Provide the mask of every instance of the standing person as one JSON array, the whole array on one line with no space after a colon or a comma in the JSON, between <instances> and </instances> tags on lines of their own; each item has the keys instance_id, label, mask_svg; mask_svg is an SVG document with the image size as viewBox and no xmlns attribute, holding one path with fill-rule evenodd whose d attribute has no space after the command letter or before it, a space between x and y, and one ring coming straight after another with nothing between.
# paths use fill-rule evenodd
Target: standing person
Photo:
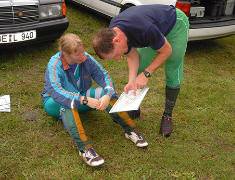
<instances>
[{"instance_id":1,"label":"standing person","mask_svg":"<svg viewBox=\"0 0 235 180\"><path fill-rule=\"evenodd\" d=\"M93 166L98 166L104 163L104 159L97 154L93 148L86 135L78 112L85 111L92 109L109 111L116 100L116 95L112 80L107 72L93 57L84 51L84 47L80 39L77 35L69 33L62 36L59 42L59 52L52 56L47 66L45 77L45 84L43 94L42 92L44 110L51 116L61 119L66 129L72 137L79 150L79 154L88 165ZM135 143L136 147L146 147L148 144L140 133L137 132L134 121L124 112L119 113L114 113L110 114L111 118L123 128L125 137ZM93 88L91 86L93 80L101 87Z\"/></svg>"},{"instance_id":2,"label":"standing person","mask_svg":"<svg viewBox=\"0 0 235 180\"><path fill-rule=\"evenodd\" d=\"M98 56L104 59L120 59L122 55L126 55L129 69L129 78L128 82L124 88L124 91L134 90L146 86L151 76L161 65L165 63L166 86L165 91L166 96L165 101L165 109L162 116L160 128L160 134L168 138L172 132L172 112L176 102L176 100L180 90L180 85L183 78L183 63L187 45L188 37L189 22L187 16L181 11L173 6L161 5L154 4L156 5L142 5L128 8L117 16L112 19L108 28L100 30L95 36L93 40L93 46Z\"/></svg>"}]
</instances>

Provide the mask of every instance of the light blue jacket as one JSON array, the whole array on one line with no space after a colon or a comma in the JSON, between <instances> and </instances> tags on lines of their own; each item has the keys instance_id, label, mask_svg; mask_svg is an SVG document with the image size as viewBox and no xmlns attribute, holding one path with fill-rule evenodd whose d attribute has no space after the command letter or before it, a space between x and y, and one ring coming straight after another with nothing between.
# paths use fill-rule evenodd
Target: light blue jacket
<instances>
[{"instance_id":1,"label":"light blue jacket","mask_svg":"<svg viewBox=\"0 0 235 180\"><path fill-rule=\"evenodd\" d=\"M45 77L45 85L42 94L43 99L44 103L47 98L51 97L57 102L63 106L69 108L71 107L71 103L73 99L77 108L80 104L80 96L85 95L86 91L90 88L92 84L92 79L100 86L104 89L104 94L109 95L110 97L116 94L115 92L113 83L108 73L92 56L85 52L87 59L83 63L79 64L69 65L61 59L61 53L59 52L52 56L47 66Z\"/></svg>"}]
</instances>

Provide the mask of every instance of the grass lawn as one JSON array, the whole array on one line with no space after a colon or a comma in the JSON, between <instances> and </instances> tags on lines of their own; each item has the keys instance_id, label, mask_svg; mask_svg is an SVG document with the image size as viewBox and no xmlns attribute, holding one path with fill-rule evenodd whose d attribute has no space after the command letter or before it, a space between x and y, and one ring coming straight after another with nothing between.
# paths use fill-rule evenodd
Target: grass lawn
<instances>
[{"instance_id":1,"label":"grass lawn","mask_svg":"<svg viewBox=\"0 0 235 180\"><path fill-rule=\"evenodd\" d=\"M0 95L10 94L12 113L0 113L0 154L1 158L0 165L0 179L172 179L176 178L183 179L235 179L235 72L235 36L225 38L189 44L185 60L185 78L174 114L174 132L170 138L166 139L158 135L160 118L163 110L164 98L164 77L162 67L154 74L149 83L150 90L142 104L142 119L137 121L137 125L148 141L150 146L146 149L138 149L132 143L125 139L120 127L112 122L108 115L102 112L93 111L82 115L87 134L93 142L94 146L98 153L104 157L106 163L100 168L90 168L82 162L70 137L63 129L63 125L45 114L42 108L40 94L43 88L45 67L49 59L57 50L57 43L49 43L32 47L22 48L12 51L0 51ZM93 35L98 28L108 26L108 21L78 7L68 7L68 17L70 21L70 25L67 31L78 34L82 39L88 52L95 55L90 43ZM105 67L110 73L116 85L118 92L122 92L123 87L127 81L127 67L124 59L123 62L113 62L101 61Z\"/></svg>"}]
</instances>

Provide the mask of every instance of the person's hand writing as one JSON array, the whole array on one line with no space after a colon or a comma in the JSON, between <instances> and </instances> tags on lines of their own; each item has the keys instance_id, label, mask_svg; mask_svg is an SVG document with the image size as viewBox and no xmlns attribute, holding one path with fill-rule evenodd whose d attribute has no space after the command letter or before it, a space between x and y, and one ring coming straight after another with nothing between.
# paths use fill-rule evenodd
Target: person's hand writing
<instances>
[{"instance_id":1,"label":"person's hand writing","mask_svg":"<svg viewBox=\"0 0 235 180\"><path fill-rule=\"evenodd\" d=\"M125 85L124 90L125 93L128 93L128 91L133 90L134 90L134 93L137 89L137 86L135 81L131 81L133 82L127 82L129 83Z\"/></svg>"}]
</instances>

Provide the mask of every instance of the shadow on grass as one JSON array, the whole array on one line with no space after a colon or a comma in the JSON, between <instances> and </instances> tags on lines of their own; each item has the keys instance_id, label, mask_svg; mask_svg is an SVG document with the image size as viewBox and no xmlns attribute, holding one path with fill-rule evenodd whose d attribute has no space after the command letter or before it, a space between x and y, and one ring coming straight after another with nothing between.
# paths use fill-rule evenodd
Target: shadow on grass
<instances>
[{"instance_id":1,"label":"shadow on grass","mask_svg":"<svg viewBox=\"0 0 235 180\"><path fill-rule=\"evenodd\" d=\"M189 55L192 54L200 52L209 53L214 53L220 51L222 51L227 48L221 43L216 40L204 40L202 41L196 41L190 42L188 43L187 52Z\"/></svg>"},{"instance_id":2,"label":"shadow on grass","mask_svg":"<svg viewBox=\"0 0 235 180\"><path fill-rule=\"evenodd\" d=\"M15 60L16 58L20 58L22 56L26 56L31 54L31 55L35 54L36 56L37 52L45 52L49 50L53 50L54 49L56 51L57 46L55 42L57 41L49 41L51 42L47 42L35 44L26 44L17 46L13 46L5 48L1 48L0 51L0 63L8 63Z\"/></svg>"},{"instance_id":3,"label":"shadow on grass","mask_svg":"<svg viewBox=\"0 0 235 180\"><path fill-rule=\"evenodd\" d=\"M187 60L189 62L195 62L199 63L201 61L202 64L205 65L205 63L220 65L222 61L224 66L227 64L229 66L233 63L234 55L232 49L234 49L234 45L233 37L227 37L225 38L213 39L209 40L197 41L193 42L189 42L186 54Z\"/></svg>"}]
</instances>

